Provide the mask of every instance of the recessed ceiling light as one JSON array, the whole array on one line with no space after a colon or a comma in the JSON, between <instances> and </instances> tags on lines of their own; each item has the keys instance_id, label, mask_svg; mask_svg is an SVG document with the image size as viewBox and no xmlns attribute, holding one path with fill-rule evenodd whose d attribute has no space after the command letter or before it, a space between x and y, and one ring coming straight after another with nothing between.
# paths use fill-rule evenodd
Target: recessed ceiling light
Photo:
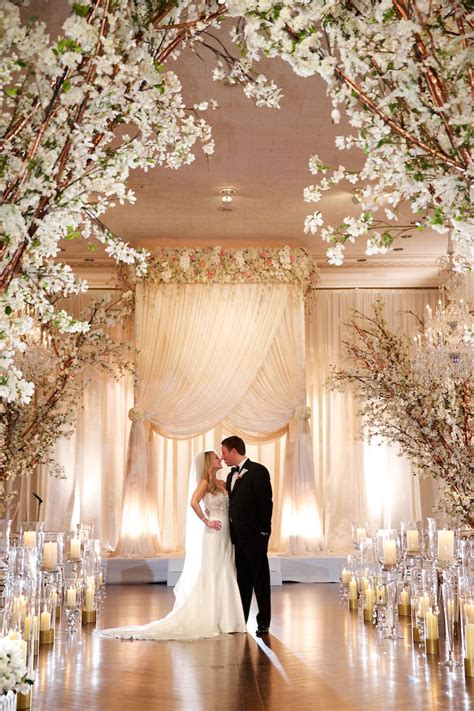
<instances>
[{"instance_id":1,"label":"recessed ceiling light","mask_svg":"<svg viewBox=\"0 0 474 711\"><path fill-rule=\"evenodd\" d=\"M404 234L399 236L403 239L408 239L412 238L412 235L410 234Z\"/></svg>"},{"instance_id":2,"label":"recessed ceiling light","mask_svg":"<svg viewBox=\"0 0 474 711\"><path fill-rule=\"evenodd\" d=\"M394 250L392 251L397 252L402 251L405 249L402 247L396 247L392 249Z\"/></svg>"},{"instance_id":3,"label":"recessed ceiling light","mask_svg":"<svg viewBox=\"0 0 474 711\"><path fill-rule=\"evenodd\" d=\"M227 188L221 188L219 191L221 195L221 200L224 205L228 205L232 202L233 196L236 192L235 189L226 187Z\"/></svg>"},{"instance_id":4,"label":"recessed ceiling light","mask_svg":"<svg viewBox=\"0 0 474 711\"><path fill-rule=\"evenodd\" d=\"M94 262L94 258L90 257L87 257L83 259L85 260L83 261L88 262Z\"/></svg>"},{"instance_id":5,"label":"recessed ceiling light","mask_svg":"<svg viewBox=\"0 0 474 711\"><path fill-rule=\"evenodd\" d=\"M367 259L365 258L359 258L358 257L357 262L367 262Z\"/></svg>"}]
</instances>

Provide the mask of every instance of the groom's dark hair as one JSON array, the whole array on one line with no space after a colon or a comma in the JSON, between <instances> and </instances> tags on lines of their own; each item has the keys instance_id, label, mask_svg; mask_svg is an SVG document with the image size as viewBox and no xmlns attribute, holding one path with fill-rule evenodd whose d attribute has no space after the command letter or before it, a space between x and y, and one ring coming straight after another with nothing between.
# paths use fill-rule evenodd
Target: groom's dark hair
<instances>
[{"instance_id":1,"label":"groom's dark hair","mask_svg":"<svg viewBox=\"0 0 474 711\"><path fill-rule=\"evenodd\" d=\"M237 436L230 436L221 441L221 445L226 447L230 452L233 448L242 456L246 454L246 450L245 443L243 439Z\"/></svg>"}]
</instances>

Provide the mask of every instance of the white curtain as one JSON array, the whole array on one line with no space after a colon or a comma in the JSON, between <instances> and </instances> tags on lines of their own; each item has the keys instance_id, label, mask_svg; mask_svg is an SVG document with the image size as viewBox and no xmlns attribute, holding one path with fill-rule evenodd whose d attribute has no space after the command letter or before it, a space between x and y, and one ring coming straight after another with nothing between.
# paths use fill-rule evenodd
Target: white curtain
<instances>
[{"instance_id":1,"label":"white curtain","mask_svg":"<svg viewBox=\"0 0 474 711\"><path fill-rule=\"evenodd\" d=\"M291 428L286 458L282 521L284 529L279 541L279 547L294 553L314 551L319 548L321 535L310 436L304 419L306 410L305 373L304 316L302 293L295 287L284 285L241 284L237 285L155 285L145 282L138 286L136 304L137 385L125 479L121 533L114 555L144 557L158 554L162 547L156 504L153 433L176 438L190 437L207 431L221 422L230 431L239 431L252 440L269 441L281 436L288 430L290 421L297 420L298 424ZM293 521L300 521L303 514L308 526L296 533L291 530ZM292 507L285 507L285 500L290 498Z\"/></svg>"},{"instance_id":2,"label":"white curtain","mask_svg":"<svg viewBox=\"0 0 474 711\"><path fill-rule=\"evenodd\" d=\"M343 341L348 339L347 323L351 320L351 310L355 309L364 314L371 315L374 302L379 296L385 302L385 313L390 328L399 329L410 335L417 329L417 321L409 312L423 316L427 305L434 306L438 298L437 289L417 290L319 290L317 307L307 325L307 346L309 399L313 404L313 440L316 453L317 489L321 492L323 525L327 543L332 550L349 550L351 545L351 520L368 520L372 530L392 524L397 525L401 519L416 520L430 512L433 501L430 482L422 482L413 476L409 463L398 455L398 449L379 442L368 444L360 438L360 422L357 416L358 404L350 389L342 393L329 391L324 385L333 363L345 367Z\"/></svg>"},{"instance_id":3,"label":"white curtain","mask_svg":"<svg viewBox=\"0 0 474 711\"><path fill-rule=\"evenodd\" d=\"M274 428L275 440L262 442L255 434L248 447L249 458L262 462L271 471L275 505L271 551L280 552L290 549L292 531L285 532L283 524L283 502L290 484L299 490L298 480L287 477L286 461L292 446L287 433L299 427L311 429L315 459L314 465L321 523L330 550L350 550L350 520L368 517L373 527L429 513L433 498L431 481L414 480L408 463L399 457L395 448L368 446L358 439L357 406L351 392L339 393L327 391L323 386L331 363L341 363L342 346L351 307L369 314L374 300L380 295L385 301L389 323L411 331L415 320L402 312L413 311L422 315L426 304L433 306L438 297L437 290L347 290L318 290L317 302L306 325L306 369L308 385L307 402L313 412L311 420L292 421L291 427L280 426L286 434L278 436L280 424L292 412L282 402L279 379L273 383L276 416L270 412L266 425ZM37 505L30 492L35 491L45 500L41 513L51 529L67 529L78 521L95 523L97 532L108 550L117 547L122 516L123 487L130 422L126 414L133 404L133 388L130 378L116 382L104 375L98 375L88 386L80 404L76 433L71 440L58 444L57 459L65 466L67 479L58 481L42 473L39 480L34 478L21 482L23 520L35 518ZM160 551L176 552L183 550L188 474L192 457L200 450L217 448L222 438L249 424L243 413L243 403L234 406L232 423L219 423L202 435L180 439L164 437L153 432L153 457L156 470L155 490ZM262 395L258 383L267 377L267 362L277 360L274 349L291 347L293 336L281 341L277 327L273 343L250 390L246 406L262 413L271 410ZM239 319L234 327L231 348L247 327ZM167 358L169 346L164 338L164 349L157 358ZM295 316L291 322L296 329L302 318ZM297 391L298 376L289 378ZM283 310L282 322L288 318ZM174 333L170 325L169 338Z\"/></svg>"}]
</instances>

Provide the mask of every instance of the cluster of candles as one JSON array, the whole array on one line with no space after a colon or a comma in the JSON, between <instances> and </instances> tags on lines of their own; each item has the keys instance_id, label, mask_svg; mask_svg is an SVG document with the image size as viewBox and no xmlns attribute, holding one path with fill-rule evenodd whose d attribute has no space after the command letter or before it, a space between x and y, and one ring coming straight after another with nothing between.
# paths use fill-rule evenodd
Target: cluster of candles
<instances>
[{"instance_id":1,"label":"cluster of candles","mask_svg":"<svg viewBox=\"0 0 474 711\"><path fill-rule=\"evenodd\" d=\"M105 594L105 583L100 552L100 540L93 538L93 526L89 524L78 524L75 531L63 532L47 532L44 523L26 522L21 525L18 538L10 535L11 520L0 520L0 551L5 573L5 584L0 607L3 607L2 635L18 641L28 672L33 672L40 645L54 645L56 632L64 615L69 633L73 635L82 624L95 623L98 609ZM17 694L17 709L30 708L31 695Z\"/></svg>"},{"instance_id":2,"label":"cluster of candles","mask_svg":"<svg viewBox=\"0 0 474 711\"><path fill-rule=\"evenodd\" d=\"M347 565L341 571L341 592L343 599L348 601L349 609L357 611L367 623L372 624L389 639L399 638L398 627L399 618L404 617L410 621L413 644L423 644L427 655L440 655L440 634L444 631L448 651L447 666L455 667L463 663L466 676L474 677L474 531L439 529L434 519L427 519L425 525L421 522L402 522L399 529L379 529L372 538L367 523L354 522L352 527L353 541L356 553L348 557ZM463 661L455 658L456 637L460 637ZM440 611L443 611L444 628L440 629Z\"/></svg>"}]
</instances>

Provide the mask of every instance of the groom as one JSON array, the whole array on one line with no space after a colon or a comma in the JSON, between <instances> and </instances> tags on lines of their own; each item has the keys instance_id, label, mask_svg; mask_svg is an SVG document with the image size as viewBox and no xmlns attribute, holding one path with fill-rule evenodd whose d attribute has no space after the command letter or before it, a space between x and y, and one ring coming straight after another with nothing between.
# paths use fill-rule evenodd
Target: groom
<instances>
[{"instance_id":1,"label":"groom","mask_svg":"<svg viewBox=\"0 0 474 711\"><path fill-rule=\"evenodd\" d=\"M222 458L227 465L232 467L227 479L227 489L229 496L229 512L231 540L235 547L235 559L237 578L245 619L248 619L253 590L258 604L257 625L257 636L266 635L269 630L271 614L270 587L270 577L267 553L269 537L271 532L272 500L272 490L269 472L263 465L251 461L246 456L245 442L239 436L229 436L222 441Z\"/></svg>"}]
</instances>

